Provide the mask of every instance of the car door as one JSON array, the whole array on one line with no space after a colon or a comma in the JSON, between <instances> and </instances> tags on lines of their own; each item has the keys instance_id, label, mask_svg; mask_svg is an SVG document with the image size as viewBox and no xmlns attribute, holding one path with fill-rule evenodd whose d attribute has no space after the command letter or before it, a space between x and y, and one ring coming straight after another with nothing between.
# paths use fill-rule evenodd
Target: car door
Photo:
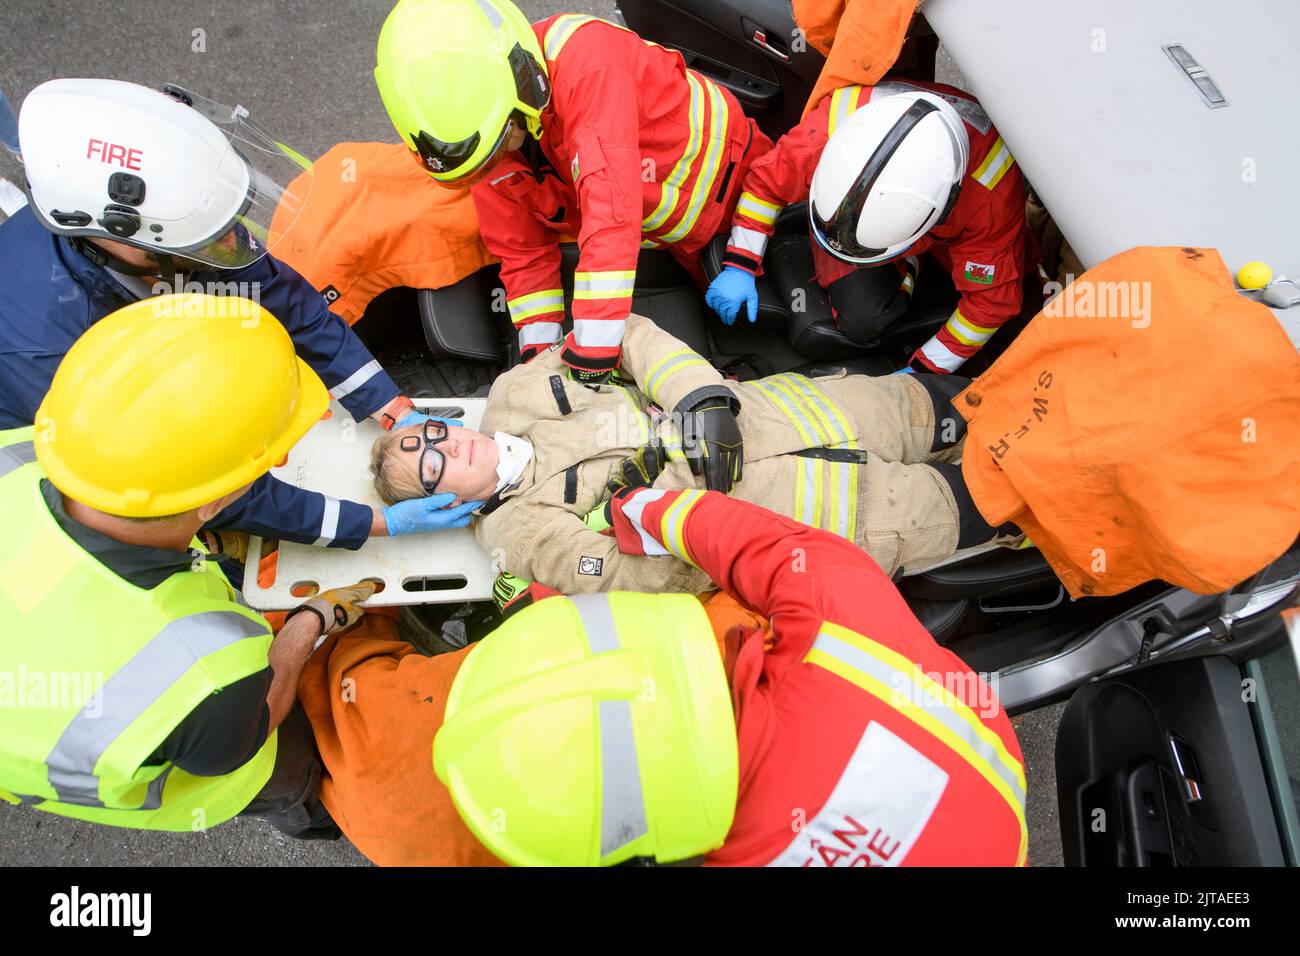
<instances>
[{"instance_id":1,"label":"car door","mask_svg":"<svg viewBox=\"0 0 1300 956\"><path fill-rule=\"evenodd\" d=\"M821 55L800 41L789 0L620 0L619 9L628 27L646 39L681 52L688 66L729 89L771 138L776 138L796 123L824 61Z\"/></svg>"},{"instance_id":2,"label":"car door","mask_svg":"<svg viewBox=\"0 0 1300 956\"><path fill-rule=\"evenodd\" d=\"M1183 866L1296 865L1300 835L1296 801L1300 790L1300 672L1296 664L1300 642L1300 607L1262 615L1237 636L1251 647L1244 660L1235 657L1229 640L1220 652L1160 664L1084 685L1070 699L1061 717L1056 746L1057 787L1064 858L1067 865L1160 867Z\"/></svg>"},{"instance_id":3,"label":"car door","mask_svg":"<svg viewBox=\"0 0 1300 956\"><path fill-rule=\"evenodd\" d=\"M790 0L620 0L619 9L627 26L645 38L681 52L689 66L727 87L774 141L798 122L825 59L805 43L795 21ZM893 76L933 81L938 39L922 17L914 17L907 41L890 71Z\"/></svg>"}]
</instances>

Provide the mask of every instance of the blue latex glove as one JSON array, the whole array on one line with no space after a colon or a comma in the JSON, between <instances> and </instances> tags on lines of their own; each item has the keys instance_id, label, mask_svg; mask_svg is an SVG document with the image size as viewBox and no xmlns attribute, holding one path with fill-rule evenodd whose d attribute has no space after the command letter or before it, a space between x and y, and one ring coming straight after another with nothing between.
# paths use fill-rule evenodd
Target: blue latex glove
<instances>
[{"instance_id":1,"label":"blue latex glove","mask_svg":"<svg viewBox=\"0 0 1300 956\"><path fill-rule=\"evenodd\" d=\"M418 411L412 410L394 425L394 429L406 427L412 425L419 424L427 420L434 420L441 421L449 426L463 427L463 421L449 418L437 418L425 414Z\"/></svg>"},{"instance_id":2,"label":"blue latex glove","mask_svg":"<svg viewBox=\"0 0 1300 956\"><path fill-rule=\"evenodd\" d=\"M389 535L394 536L402 534L438 531L451 528L462 528L468 526L472 512L482 505L482 501L469 501L454 507L447 507L457 497L451 493L439 493L431 496L403 501L384 508L383 512Z\"/></svg>"},{"instance_id":3,"label":"blue latex glove","mask_svg":"<svg viewBox=\"0 0 1300 956\"><path fill-rule=\"evenodd\" d=\"M720 317L725 325L733 325L743 305L748 307L748 320L751 324L756 321L759 302L755 276L741 269L728 265L710 284L706 293L706 302Z\"/></svg>"},{"instance_id":4,"label":"blue latex glove","mask_svg":"<svg viewBox=\"0 0 1300 956\"><path fill-rule=\"evenodd\" d=\"M904 366L904 367L889 374L894 375L915 374L915 370L910 366Z\"/></svg>"}]
</instances>

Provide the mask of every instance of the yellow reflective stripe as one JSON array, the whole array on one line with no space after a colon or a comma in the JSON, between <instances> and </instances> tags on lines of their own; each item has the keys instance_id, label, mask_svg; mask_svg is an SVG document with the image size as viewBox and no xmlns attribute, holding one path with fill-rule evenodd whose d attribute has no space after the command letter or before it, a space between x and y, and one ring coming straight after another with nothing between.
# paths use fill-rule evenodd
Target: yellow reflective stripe
<instances>
[{"instance_id":1,"label":"yellow reflective stripe","mask_svg":"<svg viewBox=\"0 0 1300 956\"><path fill-rule=\"evenodd\" d=\"M544 314L563 311L564 302L562 289L547 289L510 299L506 303L513 323L517 324L528 319Z\"/></svg>"},{"instance_id":2,"label":"yellow reflective stripe","mask_svg":"<svg viewBox=\"0 0 1300 956\"><path fill-rule=\"evenodd\" d=\"M688 347L670 352L652 366L647 374L645 385L646 391L651 398L659 402L659 391L671 375L688 366L702 365L711 367L709 363Z\"/></svg>"},{"instance_id":3,"label":"yellow reflective stripe","mask_svg":"<svg viewBox=\"0 0 1300 956\"><path fill-rule=\"evenodd\" d=\"M598 18L576 14L566 14L558 17L548 29L544 37L543 43L545 59L554 60L568 41L579 27L591 22L597 22Z\"/></svg>"},{"instance_id":4,"label":"yellow reflective stripe","mask_svg":"<svg viewBox=\"0 0 1300 956\"><path fill-rule=\"evenodd\" d=\"M989 189L993 189L1013 163L1014 159L1000 135L990 148L984 159L972 174L972 178Z\"/></svg>"},{"instance_id":5,"label":"yellow reflective stripe","mask_svg":"<svg viewBox=\"0 0 1300 956\"><path fill-rule=\"evenodd\" d=\"M624 397L632 408L642 436L639 444L643 445L650 443L652 436L649 416L633 397L635 390L624 386L618 386L622 392Z\"/></svg>"},{"instance_id":6,"label":"yellow reflective stripe","mask_svg":"<svg viewBox=\"0 0 1300 956\"><path fill-rule=\"evenodd\" d=\"M653 231L664 224L678 205L681 185L685 182L699 153L703 137L705 94L695 74L688 70L687 77L690 95L689 135L685 150L662 187L660 201L652 213L643 220L643 231Z\"/></svg>"},{"instance_id":7,"label":"yellow reflective stripe","mask_svg":"<svg viewBox=\"0 0 1300 956\"><path fill-rule=\"evenodd\" d=\"M575 272L574 298L584 300L627 298L632 296L635 282L635 270L623 270L621 271L586 272Z\"/></svg>"},{"instance_id":8,"label":"yellow reflective stripe","mask_svg":"<svg viewBox=\"0 0 1300 956\"><path fill-rule=\"evenodd\" d=\"M795 401L799 402L815 416L816 423L820 426L820 434L823 444L828 447L835 443L851 441L852 433L842 415L822 394L813 387L806 377L793 373L784 373L773 377L774 384L787 391ZM838 420L832 423L832 417Z\"/></svg>"},{"instance_id":9,"label":"yellow reflective stripe","mask_svg":"<svg viewBox=\"0 0 1300 956\"><path fill-rule=\"evenodd\" d=\"M857 495L856 464L835 462L831 463L830 472L832 484L835 491L830 527L848 540L854 540L856 533ZM804 394L808 405L821 417L828 431L833 429L826 412L837 421L839 442L828 443L828 447L857 449L860 445L851 437L852 431L847 420L836 403L831 400L805 376L787 373L777 378L787 378L794 387Z\"/></svg>"},{"instance_id":10,"label":"yellow reflective stripe","mask_svg":"<svg viewBox=\"0 0 1300 956\"><path fill-rule=\"evenodd\" d=\"M946 323L947 331L959 341L968 346L979 346L986 342L995 332L996 328L978 326L966 319L957 308Z\"/></svg>"},{"instance_id":11,"label":"yellow reflective stripe","mask_svg":"<svg viewBox=\"0 0 1300 956\"><path fill-rule=\"evenodd\" d=\"M826 441L818 424L808 413L798 398L790 389L788 383L781 381L782 375L762 381L752 383L782 412L789 418L807 447L821 447ZM821 487L824 470L820 459L802 458L803 466L796 471L795 512L804 523L814 527L821 527L822 492Z\"/></svg>"},{"instance_id":12,"label":"yellow reflective stripe","mask_svg":"<svg viewBox=\"0 0 1300 956\"><path fill-rule=\"evenodd\" d=\"M724 95L710 80L705 77L702 81L710 106L709 142L695 183L691 191L687 208L679 222L668 232L660 237L663 242L670 243L679 241L690 233L697 221L705 203L712 195L714 182L720 169L722 156L727 141L727 132L729 127L728 108Z\"/></svg>"},{"instance_id":13,"label":"yellow reflective stripe","mask_svg":"<svg viewBox=\"0 0 1300 956\"><path fill-rule=\"evenodd\" d=\"M1024 810L1026 783L1023 765L1011 755L998 735L985 725L965 703L922 672L916 663L876 641L829 621L824 621L817 639L805 659L835 673L876 697L898 713L910 719L967 761L1007 802L1022 829L1018 858L1025 854L1027 846L1027 827ZM868 670L855 664L836 651L834 641L867 655L859 660L879 662Z\"/></svg>"},{"instance_id":14,"label":"yellow reflective stripe","mask_svg":"<svg viewBox=\"0 0 1300 956\"><path fill-rule=\"evenodd\" d=\"M774 223L777 216L783 207L761 199L747 191L742 193L737 205L737 212L751 219L769 226Z\"/></svg>"},{"instance_id":15,"label":"yellow reflective stripe","mask_svg":"<svg viewBox=\"0 0 1300 956\"><path fill-rule=\"evenodd\" d=\"M861 91L861 86L850 86L835 90L832 94L828 120L828 136L833 135L841 122L858 109L858 102Z\"/></svg>"},{"instance_id":16,"label":"yellow reflective stripe","mask_svg":"<svg viewBox=\"0 0 1300 956\"><path fill-rule=\"evenodd\" d=\"M685 547L683 535L685 520L690 511L705 494L697 490L682 491L677 499L666 511L662 520L662 540L665 547L675 556L695 567L699 567Z\"/></svg>"}]
</instances>

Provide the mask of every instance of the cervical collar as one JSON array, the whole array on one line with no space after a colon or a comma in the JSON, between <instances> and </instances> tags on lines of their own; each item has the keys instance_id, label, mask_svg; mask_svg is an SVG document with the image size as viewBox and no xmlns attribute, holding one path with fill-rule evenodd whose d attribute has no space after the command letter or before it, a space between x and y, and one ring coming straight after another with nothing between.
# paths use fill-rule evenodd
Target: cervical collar
<instances>
[{"instance_id":1,"label":"cervical collar","mask_svg":"<svg viewBox=\"0 0 1300 956\"><path fill-rule=\"evenodd\" d=\"M499 451L499 459L497 467L498 483L495 491L499 492L518 480L533 454L532 444L521 438L497 431L494 435L494 441Z\"/></svg>"}]
</instances>

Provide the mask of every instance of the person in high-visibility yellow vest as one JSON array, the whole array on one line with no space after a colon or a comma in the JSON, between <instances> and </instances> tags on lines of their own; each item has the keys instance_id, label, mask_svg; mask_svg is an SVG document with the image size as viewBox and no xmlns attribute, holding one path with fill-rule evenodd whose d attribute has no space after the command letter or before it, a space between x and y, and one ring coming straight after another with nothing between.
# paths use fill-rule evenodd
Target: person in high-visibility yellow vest
<instances>
[{"instance_id":1,"label":"person in high-visibility yellow vest","mask_svg":"<svg viewBox=\"0 0 1300 956\"><path fill-rule=\"evenodd\" d=\"M297 357L283 324L249 299L188 294L141 300L96 323L69 349L30 427L0 432L0 613L5 629L0 658L0 799L65 816L124 827L180 831L208 829L242 812L261 816L293 836L335 836L338 830L314 795L320 771L309 726L295 702L298 673L319 638L356 622L372 583L323 593L294 611L275 639L265 618L238 604L225 576L195 536L202 524L246 492L324 414L329 396L319 377Z\"/></svg>"}]
</instances>

